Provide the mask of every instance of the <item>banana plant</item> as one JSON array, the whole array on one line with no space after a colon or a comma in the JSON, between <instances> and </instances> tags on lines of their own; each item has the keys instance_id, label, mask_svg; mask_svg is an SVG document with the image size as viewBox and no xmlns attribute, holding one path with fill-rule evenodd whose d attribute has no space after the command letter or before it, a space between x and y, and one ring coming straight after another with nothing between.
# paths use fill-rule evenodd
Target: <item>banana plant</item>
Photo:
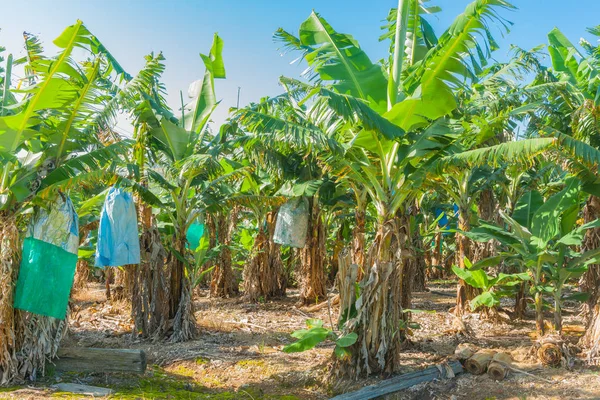
<instances>
[{"instance_id":1,"label":"banana plant","mask_svg":"<svg viewBox=\"0 0 600 400\"><path fill-rule=\"evenodd\" d=\"M600 79L598 75L600 68L600 53L598 44L582 38L574 45L557 27L548 32L548 51L551 61L551 65L546 74L546 79L536 79L527 90L538 100L539 105L532 121L530 132L548 126L570 135L596 148L600 148L600 126L598 116L600 109ZM588 302L589 309L594 310L600 296L593 278L597 273L599 266L594 264L581 280L582 290L589 291L590 295ZM586 210L593 212L584 212L585 222L591 221L599 216L592 205L598 200L596 192L588 200ZM596 239L598 230L593 230L588 233L582 249L585 250L600 246ZM596 40L600 35L598 26L586 30ZM598 319L599 313L591 310L590 317ZM597 341L597 334L594 339L587 342ZM588 326L594 326L593 322Z\"/></svg>"},{"instance_id":2,"label":"banana plant","mask_svg":"<svg viewBox=\"0 0 600 400\"><path fill-rule=\"evenodd\" d=\"M27 210L33 205L45 205L48 198L55 196L57 191L106 184L108 180L115 180L118 171L125 162L125 157L131 148L132 142L109 136L114 122L114 113L109 101L114 95L123 72L119 64L97 38L85 26L80 20L68 27L53 42L60 52L52 57L45 56L37 38L25 34L26 58L14 60L8 56L3 78L0 118L0 213L2 236L7 232L16 231L17 222L27 223ZM39 341L39 337L51 337L62 329L59 322L29 314L22 314L23 324L30 324L22 331L26 334L17 341L37 350L18 362L27 366L16 371L4 356L0 357L0 365L10 380L33 374L46 362L45 358L54 356L58 346L47 346ZM13 271L5 268L2 281L11 286L0 288L6 294L2 297L3 321L13 321L12 295ZM24 65L26 77L17 87L10 86L12 65ZM9 322L2 333L2 337L15 337L14 327ZM14 344L1 343L3 348L11 349ZM12 243L15 248L19 247L19 237ZM14 266L17 258L5 261ZM0 253L11 256L3 247ZM76 55L84 55L80 60Z\"/></svg>"},{"instance_id":3,"label":"banana plant","mask_svg":"<svg viewBox=\"0 0 600 400\"><path fill-rule=\"evenodd\" d=\"M465 268L461 268L455 265L452 266L453 272L461 279L471 286L480 289L482 292L470 301L470 308L474 311L481 307L485 307L492 309L498 306L501 298L513 294L504 288L509 288L531 279L530 275L525 272L513 274L508 274L500 273L495 276L486 274L484 267L496 265L498 258L492 257L484 260L477 263L473 264L465 257L464 262Z\"/></svg>"},{"instance_id":4,"label":"banana plant","mask_svg":"<svg viewBox=\"0 0 600 400\"><path fill-rule=\"evenodd\" d=\"M352 332L345 335L333 327L330 329L325 327L323 320L313 319L307 319L306 324L308 329L303 329L295 331L291 335L296 341L283 347L283 351L287 353L303 352L311 349L322 342L331 341L335 343L334 353L336 357L342 359L349 358L351 355L349 348L357 342L358 335Z\"/></svg>"},{"instance_id":5,"label":"banana plant","mask_svg":"<svg viewBox=\"0 0 600 400\"><path fill-rule=\"evenodd\" d=\"M357 187L364 188L377 213L377 232L369 260L360 302L364 307L346 328L359 334L352 362L347 364L347 372L393 371L397 366L394 355L399 351L403 337L398 332L398 321L409 315L402 312L402 308L410 309L409 278L398 272L394 265L408 265L415 256L409 223L412 209L423 190L427 170L437 158L444 155L457 139L449 120L444 118L457 108L456 94L476 79L476 74L496 46L489 29L490 24L504 21L497 10L514 8L508 2L501 0L478 0L473 2L437 40L427 25L421 22L426 11L437 11L416 0L401 0L394 12L396 23L389 23L384 37L392 39L390 62L383 64L373 63L351 35L339 33L319 14L313 12L300 28L298 37L281 29L276 32L276 39L284 43L286 49L300 52L308 64L307 74L314 86L300 105L310 104L306 114L310 122L328 137L342 143L343 156L331 156L325 160L335 174L355 183ZM391 289L371 283L389 280ZM413 50L417 41L424 50L419 56ZM382 315L380 300L389 299ZM403 45L413 39L413 47Z\"/></svg>"},{"instance_id":6,"label":"banana plant","mask_svg":"<svg viewBox=\"0 0 600 400\"><path fill-rule=\"evenodd\" d=\"M53 43L62 50L56 57L45 57L35 37L26 35L27 57L15 61L16 65L26 63L26 71L31 78L27 80L28 84L17 89L9 88L6 98L12 95L20 101L3 110L0 120L0 160L0 210L13 210L33 197L38 190L47 187L57 188L61 182L69 186L76 178L79 182L103 180L110 176L114 180L115 162L123 162L123 155L131 148L131 142L109 135L116 120L116 102L110 102L120 88L115 83L124 73L121 67L94 35L89 32L80 20L74 25L68 27ZM84 49L90 59L80 63L73 59L72 52L75 47Z\"/></svg>"},{"instance_id":7,"label":"banana plant","mask_svg":"<svg viewBox=\"0 0 600 400\"><path fill-rule=\"evenodd\" d=\"M208 197L221 184L241 173L241 167L221 154L226 145L220 145L219 138L207 135L210 118L218 104L214 88L214 79L224 79L226 75L222 54L223 41L216 33L208 55L201 54L205 69L203 78L191 84L188 91L190 101L186 103L182 100L181 108L176 112L171 111L164 98L165 90L159 79L164 69L162 54L146 56L147 63L142 73L128 82L126 86L126 95L135 105L132 112L135 122L136 139L135 158L138 170L143 172L145 181L164 203L159 216L166 225L163 231L173 236L173 240L169 245L170 291L168 319L175 319L171 340L181 341L190 339L196 332L195 325L192 320L191 285L190 277L197 274L196 268L199 264L188 247L186 234L189 226L205 212Z\"/></svg>"},{"instance_id":8,"label":"banana plant","mask_svg":"<svg viewBox=\"0 0 600 400\"><path fill-rule=\"evenodd\" d=\"M581 183L575 178L571 178L566 181L563 190L545 199L536 191L529 192L520 199L512 218L501 212L506 228L484 223L463 234L476 241L496 240L508 249L496 256L481 263L513 263L519 266L531 276L531 291L535 298L536 318L536 329L540 336L544 334L543 303L543 294L547 293L553 295L554 329L559 332L562 328L562 318L561 309L564 285L567 281L582 274L589 264L597 263L600 258L600 249L595 249L581 254L573 250L573 246L580 246L586 230L600 226L600 219L578 226L576 223L582 200L580 189Z\"/></svg>"},{"instance_id":9,"label":"banana plant","mask_svg":"<svg viewBox=\"0 0 600 400\"><path fill-rule=\"evenodd\" d=\"M539 103L535 123L532 130L542 126L550 126L596 147L600 147L600 130L597 123L597 113L600 106L600 79L598 75L600 68L600 58L597 46L593 45L585 39L580 40L580 47L576 47L558 28L554 28L548 35L548 50L552 63L552 69L548 71L546 79L538 79L529 86L528 91L534 96ZM587 31L597 37L600 31L596 28L591 28Z\"/></svg>"},{"instance_id":10,"label":"banana plant","mask_svg":"<svg viewBox=\"0 0 600 400\"><path fill-rule=\"evenodd\" d=\"M334 181L329 172L330 168L323 162L323 158L341 154L343 148L333 137L310 120L307 114L308 108L297 100L298 92L304 95L312 89L305 90L307 85L290 80L284 80L287 90L283 95L268 99L238 111L233 118L248 134L242 139L249 158L267 171L278 184L278 195L289 197L306 196L309 202L309 225L307 239L308 243L301 251L302 269L298 275L301 276L301 300L307 304L326 297L324 264L325 240L324 209Z\"/></svg>"},{"instance_id":11,"label":"banana plant","mask_svg":"<svg viewBox=\"0 0 600 400\"><path fill-rule=\"evenodd\" d=\"M280 245L276 244L273 240L276 219L279 207L288 199L278 193L277 179L273 179L263 169L257 168L252 173L248 173L243 179L239 193L229 199L229 203L242 205L251 211L252 221L256 231L256 235L251 236L251 245L248 258L244 263L243 278L244 294L246 298L252 301L264 300L285 295L287 283L281 259Z\"/></svg>"}]
</instances>

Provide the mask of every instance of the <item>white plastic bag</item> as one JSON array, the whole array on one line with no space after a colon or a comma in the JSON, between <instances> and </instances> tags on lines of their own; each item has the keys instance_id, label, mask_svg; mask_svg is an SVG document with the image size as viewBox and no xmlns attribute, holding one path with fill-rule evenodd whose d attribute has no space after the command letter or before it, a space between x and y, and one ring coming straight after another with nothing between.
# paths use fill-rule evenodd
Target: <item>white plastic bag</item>
<instances>
[{"instance_id":1,"label":"white plastic bag","mask_svg":"<svg viewBox=\"0 0 600 400\"><path fill-rule=\"evenodd\" d=\"M308 201L303 197L292 199L282 205L278 213L274 235L274 242L279 244L297 248L303 248L306 243L307 232L308 228L309 208Z\"/></svg>"}]
</instances>

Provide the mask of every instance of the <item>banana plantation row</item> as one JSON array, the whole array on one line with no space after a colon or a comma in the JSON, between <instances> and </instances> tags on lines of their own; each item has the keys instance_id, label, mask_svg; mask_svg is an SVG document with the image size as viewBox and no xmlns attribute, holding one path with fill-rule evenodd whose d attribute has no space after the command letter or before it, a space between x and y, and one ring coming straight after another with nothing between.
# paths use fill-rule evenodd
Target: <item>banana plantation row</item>
<instances>
[{"instance_id":1,"label":"banana plantation row","mask_svg":"<svg viewBox=\"0 0 600 400\"><path fill-rule=\"evenodd\" d=\"M61 51L50 57L36 36L24 33L24 58L3 54L0 78L0 369L3 385L37 375L56 353L67 327L66 306L46 313L30 311L48 306L64 286L87 279L102 241L100 215L113 191L134 195L140 259L119 265L117 272L132 305L133 335L144 339L186 341L198 335L192 302L196 287L209 285L211 297L244 296L250 303L284 296L288 286L298 286L304 304L319 303L338 291L342 318L331 330L314 320L285 351L304 351L325 340L336 341L334 369L350 377L398 370L401 349L411 332L411 291L424 290L427 279L458 277L455 315L478 312L493 319L503 298L515 298L512 316L521 319L530 303L535 309L538 335L561 330L561 308L566 291L588 308L588 330L582 340L591 360L598 356L600 280L600 179L600 47L581 39L577 47L556 28L548 33L548 44L529 50L513 47L507 62L491 62L491 53L498 48L492 36L509 31L504 15L515 7L504 0L476 0L439 36L426 19L441 9L425 1L403 0L389 14L380 39L389 42L389 57L374 63L351 35L337 32L321 15L313 12L295 34L279 28L274 37L284 51L295 53L308 67L301 78L280 78L282 93L231 111L228 120L218 128L210 120L218 102L214 80L226 78L222 39L215 34L210 52L201 55L205 68L203 77L189 87L188 102L172 108L166 102L164 55L151 53L141 71L131 76L80 20L53 41ZM40 237L56 230L75 235L75 249L57 257ZM48 225L39 238L36 229L55 214L73 209L74 220L67 226ZM133 137L125 138L114 130L119 114L126 114L133 127ZM544 307L554 310L551 327L544 322ZM600 38L600 26L587 31Z\"/></svg>"}]
</instances>

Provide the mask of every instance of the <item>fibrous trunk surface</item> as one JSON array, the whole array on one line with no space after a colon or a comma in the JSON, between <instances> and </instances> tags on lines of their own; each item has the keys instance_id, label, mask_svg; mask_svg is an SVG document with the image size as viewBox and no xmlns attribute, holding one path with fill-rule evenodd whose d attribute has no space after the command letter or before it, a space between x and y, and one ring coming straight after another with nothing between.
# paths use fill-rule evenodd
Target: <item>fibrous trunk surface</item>
<instances>
[{"instance_id":1,"label":"fibrous trunk surface","mask_svg":"<svg viewBox=\"0 0 600 400\"><path fill-rule=\"evenodd\" d=\"M326 232L320 209L315 198L310 198L309 215L307 239L305 246L300 251L301 264L299 277L300 279L301 290L300 294L301 300L304 304L313 304L322 300L326 299L326 280L324 268L326 257Z\"/></svg>"},{"instance_id":2,"label":"fibrous trunk surface","mask_svg":"<svg viewBox=\"0 0 600 400\"><path fill-rule=\"evenodd\" d=\"M358 272L359 268L357 264L352 263L352 259L348 251L344 249L338 257L339 268L338 269L337 283L336 284L339 292L340 304L338 319L338 321L344 320L348 320L351 316L353 306L355 306L356 296L355 284L357 280Z\"/></svg>"},{"instance_id":3,"label":"fibrous trunk surface","mask_svg":"<svg viewBox=\"0 0 600 400\"><path fill-rule=\"evenodd\" d=\"M136 265L125 265L121 267L116 269L115 274L115 285L119 292L117 298L120 299L131 299L133 287L135 276Z\"/></svg>"},{"instance_id":4,"label":"fibrous trunk surface","mask_svg":"<svg viewBox=\"0 0 600 400\"><path fill-rule=\"evenodd\" d=\"M417 227L414 231L409 233L413 251L414 251L414 257L409 258L408 261L411 265L409 273L413 276L410 282L411 286L411 291L417 291L421 292L426 290L426 270L427 266L425 260L425 252L423 246L423 240ZM421 211L416 203L411 212L413 218L416 218ZM412 225L407 221L405 225L408 227Z\"/></svg>"},{"instance_id":5,"label":"fibrous trunk surface","mask_svg":"<svg viewBox=\"0 0 600 400\"><path fill-rule=\"evenodd\" d=\"M0 322L0 365L0 384L4 385L13 382L17 376L16 343L16 336L13 304L14 286L18 273L19 263L19 234L14 217L6 214L0 213Z\"/></svg>"},{"instance_id":6,"label":"fibrous trunk surface","mask_svg":"<svg viewBox=\"0 0 600 400\"><path fill-rule=\"evenodd\" d=\"M244 292L247 299L251 301L265 300L285 295L287 281L281 257L280 246L273 241L273 236L277 212L269 212L266 217L265 224L260 227L254 243L253 255L250 261L246 264L243 275L244 281Z\"/></svg>"},{"instance_id":7,"label":"fibrous trunk surface","mask_svg":"<svg viewBox=\"0 0 600 400\"><path fill-rule=\"evenodd\" d=\"M460 278L457 287L457 293L455 311L455 313L458 317L471 311L470 306L470 301L474 299L479 294L478 290L467 284ZM460 269L465 269L465 258L467 258L471 261L473 261L472 247L470 239L458 232L456 235L457 250L456 255L456 263ZM470 231L469 212L470 211L461 209L459 213L459 230L466 231Z\"/></svg>"},{"instance_id":8,"label":"fibrous trunk surface","mask_svg":"<svg viewBox=\"0 0 600 400\"><path fill-rule=\"evenodd\" d=\"M442 251L442 232L437 232L434 237L434 243L433 247L427 250L425 258L428 267L426 271L426 276L428 280L442 279L446 276L445 272L443 256Z\"/></svg>"},{"instance_id":9,"label":"fibrous trunk surface","mask_svg":"<svg viewBox=\"0 0 600 400\"><path fill-rule=\"evenodd\" d=\"M135 267L133 274L132 303L132 317L134 321L134 328L133 333L134 337L150 338L156 340L164 338L167 333L169 325L168 273L166 269L165 262L167 255L160 238L160 233L156 227L145 228L140 238L141 263Z\"/></svg>"},{"instance_id":10,"label":"fibrous trunk surface","mask_svg":"<svg viewBox=\"0 0 600 400\"><path fill-rule=\"evenodd\" d=\"M20 377L31 380L35 380L38 374L44 375L47 362L56 357L61 342L67 333L68 325L67 319L63 320L59 320L54 318L30 313L19 309L16 314L17 334L17 358L19 362L18 371Z\"/></svg>"},{"instance_id":11,"label":"fibrous trunk surface","mask_svg":"<svg viewBox=\"0 0 600 400\"><path fill-rule=\"evenodd\" d=\"M239 288L234 275L232 267L232 256L230 248L229 248L234 230L237 224L237 220L239 209L235 206L228 216L223 214L218 214L216 225L219 244L223 245L212 273L210 292L211 297L219 297L226 298L236 296L239 292Z\"/></svg>"},{"instance_id":12,"label":"fibrous trunk surface","mask_svg":"<svg viewBox=\"0 0 600 400\"><path fill-rule=\"evenodd\" d=\"M355 226L352 235L353 235L352 250L352 262L358 266L359 270L357 279L363 279L365 268L365 236L366 214L364 210L357 209L355 212Z\"/></svg>"},{"instance_id":13,"label":"fibrous trunk surface","mask_svg":"<svg viewBox=\"0 0 600 400\"><path fill-rule=\"evenodd\" d=\"M587 349L588 353L588 359L592 362L596 364L600 363L600 265L595 264L589 266L587 272L583 275L580 283L582 291L590 293L590 297L587 303L589 322L585 333L580 342L583 347ZM592 195L588 200L584 209L584 222L591 222L600 216L600 198ZM583 252L595 249L600 247L600 228L587 229L581 251Z\"/></svg>"},{"instance_id":14,"label":"fibrous trunk surface","mask_svg":"<svg viewBox=\"0 0 600 400\"><path fill-rule=\"evenodd\" d=\"M595 306L600 299L600 265L596 264L588 265L588 269L581 278L580 283L580 290L590 294L587 304L588 307L590 322L593 316ZM600 198L594 196L590 196L583 210L584 223L592 222L600 217ZM586 230L583 242L581 248L581 253L596 249L600 247L600 228L594 228Z\"/></svg>"},{"instance_id":15,"label":"fibrous trunk surface","mask_svg":"<svg viewBox=\"0 0 600 400\"><path fill-rule=\"evenodd\" d=\"M71 291L76 291L84 288L88 286L87 285L91 276L91 272L88 261L83 259L79 259L76 266L76 271L74 279L73 290ZM82 246L85 242L90 232L91 231L98 228L98 222L96 221L86 225L80 226L79 239L79 245Z\"/></svg>"},{"instance_id":16,"label":"fibrous trunk surface","mask_svg":"<svg viewBox=\"0 0 600 400\"><path fill-rule=\"evenodd\" d=\"M184 232L180 232L175 238L174 249L169 254L167 260L169 266L170 278L169 305L169 316L172 326L172 333L169 340L177 342L193 339L198 331L195 323L192 296L192 289L189 277L186 273L184 260L188 249L186 248L187 240Z\"/></svg>"},{"instance_id":17,"label":"fibrous trunk surface","mask_svg":"<svg viewBox=\"0 0 600 400\"><path fill-rule=\"evenodd\" d=\"M400 351L406 339L405 332L407 317L403 310L410 307L412 278L409 260L414 258L407 219L402 217L389 220L379 226L374 242L369 252L368 263L369 267L360 285L360 297L356 302L356 317L347 322L344 328L344 333L353 332L358 333L358 340L352 348L352 356L348 359L339 361L337 371L343 376L356 376L384 372L389 373L397 371L400 366Z\"/></svg>"},{"instance_id":18,"label":"fibrous trunk surface","mask_svg":"<svg viewBox=\"0 0 600 400\"><path fill-rule=\"evenodd\" d=\"M26 379L35 380L38 373L44 374L47 361L55 357L62 339L66 333L67 324L66 320L58 320L54 318L34 314L13 308L14 286L18 276L21 248L20 236L14 216L6 214L0 214L0 380L0 385L6 385Z\"/></svg>"},{"instance_id":19,"label":"fibrous trunk surface","mask_svg":"<svg viewBox=\"0 0 600 400\"><path fill-rule=\"evenodd\" d=\"M79 259L77 263L72 292L78 291L87 287L90 277L90 269L88 261L84 259Z\"/></svg>"}]
</instances>

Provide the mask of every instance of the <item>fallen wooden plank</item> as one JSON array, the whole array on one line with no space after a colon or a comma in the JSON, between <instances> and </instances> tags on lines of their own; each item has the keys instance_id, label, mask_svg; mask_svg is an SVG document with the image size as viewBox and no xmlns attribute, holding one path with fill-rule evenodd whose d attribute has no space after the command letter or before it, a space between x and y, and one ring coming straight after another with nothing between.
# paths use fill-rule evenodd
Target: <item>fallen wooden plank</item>
<instances>
[{"instance_id":1,"label":"fallen wooden plank","mask_svg":"<svg viewBox=\"0 0 600 400\"><path fill-rule=\"evenodd\" d=\"M74 393L88 396L99 397L104 397L113 394L113 390L106 388L86 385L70 383L60 383L52 387L56 388L60 392Z\"/></svg>"},{"instance_id":2,"label":"fallen wooden plank","mask_svg":"<svg viewBox=\"0 0 600 400\"><path fill-rule=\"evenodd\" d=\"M53 360L56 370L72 372L117 372L144 373L146 369L146 356L143 350L122 349L88 348L73 347L69 348L60 348L57 355L58 358Z\"/></svg>"},{"instance_id":3,"label":"fallen wooden plank","mask_svg":"<svg viewBox=\"0 0 600 400\"><path fill-rule=\"evenodd\" d=\"M364 387L358 391L342 394L332 398L329 400L364 400L373 399L384 395L393 393L411 387L420 383L432 381L436 379L442 379L448 376L443 366L441 370L436 366L420 371L414 372L401 375L388 379L374 385ZM455 375L464 371L459 361L454 361L447 364Z\"/></svg>"},{"instance_id":4,"label":"fallen wooden plank","mask_svg":"<svg viewBox=\"0 0 600 400\"><path fill-rule=\"evenodd\" d=\"M425 293L429 293L441 296L454 298L456 297L456 293L447 293L439 291L431 290L428 292L423 292Z\"/></svg>"}]
</instances>

